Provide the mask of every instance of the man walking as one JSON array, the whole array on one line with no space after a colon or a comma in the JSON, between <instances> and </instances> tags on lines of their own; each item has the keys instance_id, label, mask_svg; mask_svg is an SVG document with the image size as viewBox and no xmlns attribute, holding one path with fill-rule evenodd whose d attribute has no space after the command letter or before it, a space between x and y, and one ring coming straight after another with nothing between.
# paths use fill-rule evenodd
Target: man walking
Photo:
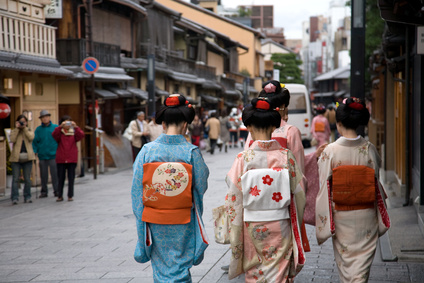
<instances>
[{"instance_id":1,"label":"man walking","mask_svg":"<svg viewBox=\"0 0 424 283\"><path fill-rule=\"evenodd\" d=\"M210 146L210 153L213 154L217 143L218 138L220 135L220 130L221 126L219 121L216 117L216 111L210 113L210 117L207 121L205 127L207 129L209 129L208 136L209 134Z\"/></svg>"},{"instance_id":2,"label":"man walking","mask_svg":"<svg viewBox=\"0 0 424 283\"><path fill-rule=\"evenodd\" d=\"M134 161L144 144L149 142L150 140L150 132L148 123L145 120L145 112L141 111L137 113L137 119L134 120L130 122L129 126L132 132L132 138L131 145L132 143L133 161Z\"/></svg>"},{"instance_id":3,"label":"man walking","mask_svg":"<svg viewBox=\"0 0 424 283\"><path fill-rule=\"evenodd\" d=\"M41 125L36 128L35 133L35 137L33 141L33 146L34 152L38 155L40 172L41 180L41 191L40 198L44 198L48 196L48 190L47 186L48 182L48 171L50 167L50 172L54 195L57 196L58 182L57 170L55 158L58 144L52 136L52 133L58 125L51 123L50 118L51 114L46 110L42 110L39 117L41 120Z\"/></svg>"}]
</instances>

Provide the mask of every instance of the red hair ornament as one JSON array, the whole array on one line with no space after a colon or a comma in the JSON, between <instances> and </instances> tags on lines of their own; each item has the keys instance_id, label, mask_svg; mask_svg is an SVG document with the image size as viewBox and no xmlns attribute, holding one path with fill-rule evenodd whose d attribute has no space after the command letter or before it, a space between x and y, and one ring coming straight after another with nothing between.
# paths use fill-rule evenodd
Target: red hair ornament
<instances>
[{"instance_id":1,"label":"red hair ornament","mask_svg":"<svg viewBox=\"0 0 424 283\"><path fill-rule=\"evenodd\" d=\"M180 104L180 102L178 96L170 96L166 99L165 104L167 106L179 106Z\"/></svg>"},{"instance_id":2,"label":"red hair ornament","mask_svg":"<svg viewBox=\"0 0 424 283\"><path fill-rule=\"evenodd\" d=\"M256 109L269 110L270 106L268 102L264 100L258 100L256 104Z\"/></svg>"}]
</instances>

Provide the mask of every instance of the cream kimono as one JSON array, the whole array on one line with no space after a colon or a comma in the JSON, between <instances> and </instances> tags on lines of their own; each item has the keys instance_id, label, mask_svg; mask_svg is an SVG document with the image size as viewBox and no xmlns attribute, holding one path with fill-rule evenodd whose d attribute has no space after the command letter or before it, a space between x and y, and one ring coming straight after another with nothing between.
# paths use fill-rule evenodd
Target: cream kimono
<instances>
[{"instance_id":1,"label":"cream kimono","mask_svg":"<svg viewBox=\"0 0 424 283\"><path fill-rule=\"evenodd\" d=\"M229 274L230 279L246 272L246 282L285 282L290 280L300 271L304 264L305 258L300 235L300 225L302 221L305 202L305 195L300 185L302 174L291 151L284 148L275 140L269 141L255 141L249 149L238 154L231 169L227 175L226 181L229 188L226 198L226 205L231 224L230 240L232 252ZM283 205L288 200L287 207ZM255 201L261 197L261 201Z\"/></svg>"},{"instance_id":2,"label":"cream kimono","mask_svg":"<svg viewBox=\"0 0 424 283\"><path fill-rule=\"evenodd\" d=\"M327 146L321 155L318 163L320 178L320 188L316 202L316 234L319 245L324 243L329 237L333 237L333 248L341 282L367 282L372 262L375 254L378 237L384 234L391 225L384 201L385 194L378 180L378 176L380 164L380 158L374 145L362 138L350 139L342 137L335 142ZM374 169L375 177L376 196L373 208L369 208L353 210L336 210L332 197L330 187L330 180L334 169L343 165L363 165Z\"/></svg>"}]
</instances>

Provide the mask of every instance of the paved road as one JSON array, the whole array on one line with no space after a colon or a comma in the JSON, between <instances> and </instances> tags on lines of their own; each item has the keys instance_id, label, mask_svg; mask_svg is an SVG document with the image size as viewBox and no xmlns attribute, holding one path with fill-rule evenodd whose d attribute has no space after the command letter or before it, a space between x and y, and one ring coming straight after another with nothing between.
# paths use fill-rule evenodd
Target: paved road
<instances>
[{"instance_id":1,"label":"paved road","mask_svg":"<svg viewBox=\"0 0 424 283\"><path fill-rule=\"evenodd\" d=\"M150 263L139 264L134 261L132 256L136 241L135 221L131 211L130 192L132 173L130 169L98 176L96 181L89 175L77 180L74 202L55 203L55 198L37 199L31 204L20 203L12 207L9 201L0 202L0 282L85 282L90 283L109 282L113 283L128 282L153 282ZM209 188L205 196L204 220L211 244L206 252L204 262L191 270L194 282L244 282L243 276L230 281L219 267L228 264L230 256L227 246L214 243L213 236L212 208L222 205L226 190L224 176L229 169L238 150L233 148L226 154L218 151L213 156L205 153L205 160L210 169ZM307 263L295 282L338 282L338 274L334 263L331 240L319 247L316 243L314 227L307 226L312 251L307 254ZM424 282L424 264L412 263L383 263L378 252L372 268L370 282Z\"/></svg>"}]
</instances>

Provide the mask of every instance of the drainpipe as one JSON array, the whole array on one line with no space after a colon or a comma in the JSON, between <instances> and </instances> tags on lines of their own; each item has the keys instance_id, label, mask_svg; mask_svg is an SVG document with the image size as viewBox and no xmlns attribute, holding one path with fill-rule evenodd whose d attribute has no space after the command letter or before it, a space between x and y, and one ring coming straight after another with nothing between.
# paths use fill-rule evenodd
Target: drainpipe
<instances>
[{"instance_id":1,"label":"drainpipe","mask_svg":"<svg viewBox=\"0 0 424 283\"><path fill-rule=\"evenodd\" d=\"M406 187L405 198L405 202L402 206L409 206L410 202L410 189L411 191L410 184L411 184L410 179L410 174L411 170L410 165L411 158L410 157L410 146L409 148L411 131L410 128L410 112L411 114L410 107L410 48L409 31L409 27L407 24L405 27L405 47L406 51L405 58L406 62L405 63L405 86L406 92L405 90L406 98L405 96L406 112L406 127L407 133L405 139L405 148L406 166L405 170L406 178L405 183Z\"/></svg>"}]
</instances>

